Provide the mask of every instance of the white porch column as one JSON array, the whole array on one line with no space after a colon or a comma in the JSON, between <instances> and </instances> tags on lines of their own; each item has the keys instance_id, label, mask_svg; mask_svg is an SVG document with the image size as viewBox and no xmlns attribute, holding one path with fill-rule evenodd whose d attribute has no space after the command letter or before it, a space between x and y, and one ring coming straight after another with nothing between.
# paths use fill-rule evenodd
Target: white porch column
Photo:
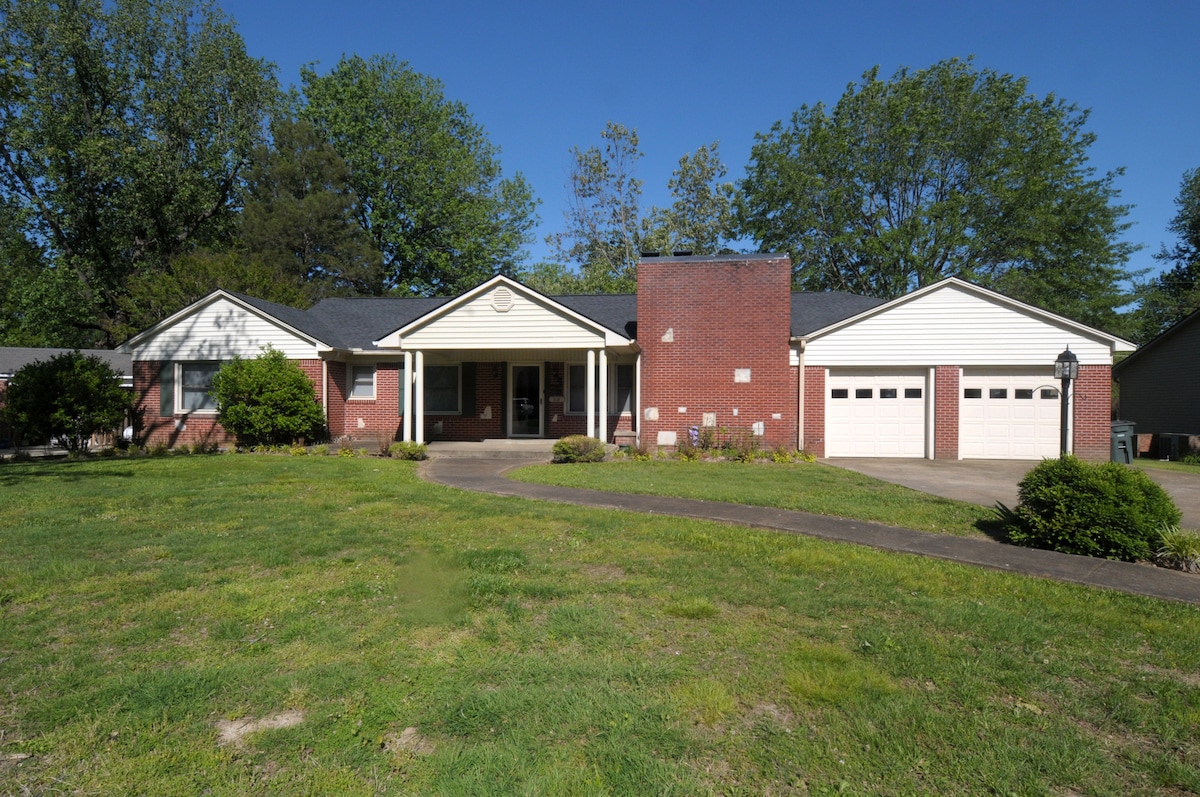
<instances>
[{"instance_id":1,"label":"white porch column","mask_svg":"<svg viewBox=\"0 0 1200 797\"><path fill-rule=\"evenodd\" d=\"M596 432L595 417L595 378L596 354L594 350L588 350L587 355L586 378L586 396L585 405L587 420L586 436L595 437Z\"/></svg>"},{"instance_id":2,"label":"white porch column","mask_svg":"<svg viewBox=\"0 0 1200 797\"><path fill-rule=\"evenodd\" d=\"M400 376L403 401L401 409L402 417L402 441L409 443L412 439L413 419L412 415L413 405L413 353L405 351L404 356L404 365Z\"/></svg>"},{"instance_id":3,"label":"white porch column","mask_svg":"<svg viewBox=\"0 0 1200 797\"><path fill-rule=\"evenodd\" d=\"M599 354L598 429L598 438L607 443L608 389L607 354L606 349L600 349Z\"/></svg>"},{"instance_id":4,"label":"white porch column","mask_svg":"<svg viewBox=\"0 0 1200 797\"><path fill-rule=\"evenodd\" d=\"M416 351L415 356L415 378L413 381L414 405L415 443L420 444L424 443L424 373L423 351Z\"/></svg>"}]
</instances>

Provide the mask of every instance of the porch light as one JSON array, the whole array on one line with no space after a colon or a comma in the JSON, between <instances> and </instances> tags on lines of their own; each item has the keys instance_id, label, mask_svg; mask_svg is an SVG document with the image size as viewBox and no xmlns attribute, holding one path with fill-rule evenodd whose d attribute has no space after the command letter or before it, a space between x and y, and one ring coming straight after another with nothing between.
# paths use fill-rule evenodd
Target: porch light
<instances>
[{"instance_id":1,"label":"porch light","mask_svg":"<svg viewBox=\"0 0 1200 797\"><path fill-rule=\"evenodd\" d=\"M1068 428L1070 409L1070 388L1072 380L1078 379L1079 364L1078 357L1068 348L1058 356L1054 365L1054 378L1061 380L1060 400L1061 404L1060 427L1060 457L1066 457L1068 449Z\"/></svg>"}]
</instances>

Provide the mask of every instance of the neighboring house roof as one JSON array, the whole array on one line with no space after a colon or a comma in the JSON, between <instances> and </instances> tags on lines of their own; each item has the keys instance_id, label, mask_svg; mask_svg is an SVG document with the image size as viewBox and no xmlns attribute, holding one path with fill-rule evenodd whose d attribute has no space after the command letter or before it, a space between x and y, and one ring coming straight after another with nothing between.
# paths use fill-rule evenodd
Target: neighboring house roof
<instances>
[{"instance_id":1,"label":"neighboring house roof","mask_svg":"<svg viewBox=\"0 0 1200 797\"><path fill-rule=\"evenodd\" d=\"M37 361L45 361L60 354L69 353L76 350L67 348L0 347L0 378L7 379L24 366ZM85 355L94 355L105 361L112 368L119 371L128 379L132 377L132 359L130 354L111 350L81 349L80 352Z\"/></svg>"},{"instance_id":2,"label":"neighboring house roof","mask_svg":"<svg viewBox=\"0 0 1200 797\"><path fill-rule=\"evenodd\" d=\"M1183 333L1195 324L1200 323L1200 309L1197 309L1140 347L1113 367L1114 375L1119 377L1122 371L1132 363L1136 363L1149 353L1151 357L1163 346L1167 345L1177 336Z\"/></svg>"}]
</instances>

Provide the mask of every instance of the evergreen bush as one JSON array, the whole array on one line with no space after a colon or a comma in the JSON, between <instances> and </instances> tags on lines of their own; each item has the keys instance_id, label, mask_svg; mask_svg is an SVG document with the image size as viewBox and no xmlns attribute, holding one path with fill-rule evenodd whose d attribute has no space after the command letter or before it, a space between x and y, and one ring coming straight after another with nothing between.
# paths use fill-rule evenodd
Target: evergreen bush
<instances>
[{"instance_id":1,"label":"evergreen bush","mask_svg":"<svg viewBox=\"0 0 1200 797\"><path fill-rule=\"evenodd\" d=\"M1006 514L1008 539L1013 543L1067 553L1131 561L1150 559L1161 545L1161 528L1178 524L1182 515L1166 492L1142 471L1117 463L1092 464L1069 455L1060 459L1046 459L1026 475L1019 485L1019 503L1014 512Z\"/></svg>"},{"instance_id":2,"label":"evergreen bush","mask_svg":"<svg viewBox=\"0 0 1200 797\"><path fill-rule=\"evenodd\" d=\"M599 439L582 435L572 435L560 439L553 445L553 463L599 462L603 461L606 455L606 449L604 443Z\"/></svg>"}]
</instances>

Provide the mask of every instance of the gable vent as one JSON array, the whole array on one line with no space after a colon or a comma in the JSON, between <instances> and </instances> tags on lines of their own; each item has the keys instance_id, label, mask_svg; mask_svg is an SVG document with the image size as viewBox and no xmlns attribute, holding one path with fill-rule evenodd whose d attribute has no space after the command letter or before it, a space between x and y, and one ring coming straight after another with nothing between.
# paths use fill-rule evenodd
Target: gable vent
<instances>
[{"instance_id":1,"label":"gable vent","mask_svg":"<svg viewBox=\"0 0 1200 797\"><path fill-rule=\"evenodd\" d=\"M497 312L503 313L509 311L513 305L513 296L510 290L503 287L496 289L492 295L492 307Z\"/></svg>"}]
</instances>

